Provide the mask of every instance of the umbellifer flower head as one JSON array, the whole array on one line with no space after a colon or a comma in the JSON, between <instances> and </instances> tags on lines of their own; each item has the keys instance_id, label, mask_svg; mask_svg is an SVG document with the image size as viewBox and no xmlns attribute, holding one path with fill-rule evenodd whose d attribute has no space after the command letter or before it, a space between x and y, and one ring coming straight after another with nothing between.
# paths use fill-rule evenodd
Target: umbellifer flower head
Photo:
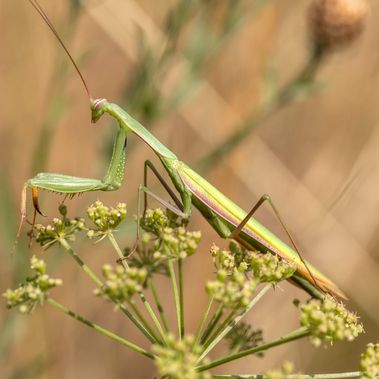
<instances>
[{"instance_id":1,"label":"umbellifer flower head","mask_svg":"<svg viewBox=\"0 0 379 379\"><path fill-rule=\"evenodd\" d=\"M237 243L233 241L230 245L230 251L222 250L215 245L212 246L211 253L216 268L224 270L230 273L237 272L251 273L255 280L262 283L267 282L276 283L292 276L296 269L295 265L282 259L276 255L269 252L264 254L256 251L247 250Z\"/></svg>"},{"instance_id":2,"label":"umbellifer flower head","mask_svg":"<svg viewBox=\"0 0 379 379\"><path fill-rule=\"evenodd\" d=\"M299 374L293 374L294 368L294 364L291 362L287 361L285 362L284 362L281 368L282 369L274 370L270 370L265 373L265 378L270 379L285 379L289 377L287 376L291 376L291 379L297 379L297 378L301 379L303 377Z\"/></svg>"},{"instance_id":3,"label":"umbellifer flower head","mask_svg":"<svg viewBox=\"0 0 379 379\"><path fill-rule=\"evenodd\" d=\"M43 304L48 295L48 291L53 288L62 284L62 280L50 278L46 273L46 265L44 261L40 260L33 256L30 261L30 266L33 271L35 271L35 276L26 279L26 283L20 284L15 290L7 289L3 295L7 301L7 308L11 308L18 307L18 310L22 313L30 313L37 304Z\"/></svg>"},{"instance_id":4,"label":"umbellifer flower head","mask_svg":"<svg viewBox=\"0 0 379 379\"><path fill-rule=\"evenodd\" d=\"M61 219L57 218L53 219L51 224L45 226L41 224L35 225L35 229L36 233L35 237L36 241L43 247L47 248L58 242L63 239L70 241L75 240L75 234L80 231L85 229L85 223L83 218L69 219L64 215Z\"/></svg>"},{"instance_id":5,"label":"umbellifer flower head","mask_svg":"<svg viewBox=\"0 0 379 379\"><path fill-rule=\"evenodd\" d=\"M315 44L324 48L333 49L346 45L353 41L364 29L366 18L368 11L368 4L366 0L313 0L309 13L309 22L312 35Z\"/></svg>"},{"instance_id":6,"label":"umbellifer flower head","mask_svg":"<svg viewBox=\"0 0 379 379\"><path fill-rule=\"evenodd\" d=\"M319 346L324 342L331 344L335 341L346 340L351 341L364 331L362 325L355 314L347 310L342 303L339 303L332 298L328 296L322 301L313 299L308 303L300 306L301 314L300 321L302 326L309 328L311 335L311 341L315 346Z\"/></svg>"},{"instance_id":7,"label":"umbellifer flower head","mask_svg":"<svg viewBox=\"0 0 379 379\"><path fill-rule=\"evenodd\" d=\"M104 277L106 280L103 287L95 290L95 294L99 296L103 296L112 298L122 302L130 300L134 294L141 291L145 282L147 275L147 270L143 268L125 268L120 265L113 267L107 264L103 266L102 272Z\"/></svg>"},{"instance_id":8,"label":"umbellifer flower head","mask_svg":"<svg viewBox=\"0 0 379 379\"><path fill-rule=\"evenodd\" d=\"M365 351L361 354L360 365L360 369L362 372L362 379L375 379L379 378L379 343L369 343L367 346Z\"/></svg>"},{"instance_id":9,"label":"umbellifer flower head","mask_svg":"<svg viewBox=\"0 0 379 379\"><path fill-rule=\"evenodd\" d=\"M178 218L170 212L165 213L159 208L154 210L148 209L145 214L144 218L141 219L141 227L146 231L158 238L154 244L154 259L158 261L160 260L175 259L182 259L195 253L196 250L201 238L201 233L198 231L191 232L186 230L186 229Z\"/></svg>"},{"instance_id":10,"label":"umbellifer flower head","mask_svg":"<svg viewBox=\"0 0 379 379\"><path fill-rule=\"evenodd\" d=\"M207 292L217 301L227 308L236 309L247 307L251 300L256 288L256 281L247 277L244 273L237 272L229 273L225 270L219 269L217 272L217 279L214 281L208 281L206 287Z\"/></svg>"},{"instance_id":11,"label":"umbellifer flower head","mask_svg":"<svg viewBox=\"0 0 379 379\"><path fill-rule=\"evenodd\" d=\"M127 212L125 203L121 203L117 204L115 208L106 206L100 201L96 201L87 209L87 213L88 217L93 223L96 226L87 232L87 236L90 238L101 238L111 231L117 228L120 223L125 219Z\"/></svg>"},{"instance_id":12,"label":"umbellifer flower head","mask_svg":"<svg viewBox=\"0 0 379 379\"><path fill-rule=\"evenodd\" d=\"M167 227L162 230L160 245L155 254L154 255L156 259L176 259L180 258L183 259L194 254L200 241L201 237L201 233L197 231L193 232L187 231L184 227L172 228Z\"/></svg>"},{"instance_id":13,"label":"umbellifer flower head","mask_svg":"<svg viewBox=\"0 0 379 379\"><path fill-rule=\"evenodd\" d=\"M197 372L196 367L200 363L198 360L202 352L201 347L195 343L194 337L189 335L185 336L182 340L177 340L171 333L166 339L166 346L154 345L153 350L156 355L155 362L161 376L164 377L169 377L173 379L210 379L211 375L206 372Z\"/></svg>"}]
</instances>

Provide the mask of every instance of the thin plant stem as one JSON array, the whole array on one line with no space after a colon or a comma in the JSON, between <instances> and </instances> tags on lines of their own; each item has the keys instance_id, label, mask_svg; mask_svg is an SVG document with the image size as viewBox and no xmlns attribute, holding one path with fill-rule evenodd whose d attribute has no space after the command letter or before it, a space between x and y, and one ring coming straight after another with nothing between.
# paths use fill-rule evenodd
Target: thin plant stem
<instances>
[{"instance_id":1,"label":"thin plant stem","mask_svg":"<svg viewBox=\"0 0 379 379\"><path fill-rule=\"evenodd\" d=\"M164 310L164 309L161 304L158 293L155 286L154 280L151 278L150 277L149 282L150 288L152 292L153 297L161 319L164 328L166 332L170 332L170 328L165 315Z\"/></svg>"},{"instance_id":2,"label":"thin plant stem","mask_svg":"<svg viewBox=\"0 0 379 379\"><path fill-rule=\"evenodd\" d=\"M266 284L258 294L258 295L254 297L246 308L236 317L232 320L233 315L234 316L235 312L231 312L231 313L217 330L214 334L209 340L205 346L205 349L199 359L200 362L230 331L231 329L235 327L238 322L250 311L271 288L271 284Z\"/></svg>"},{"instance_id":3,"label":"thin plant stem","mask_svg":"<svg viewBox=\"0 0 379 379\"><path fill-rule=\"evenodd\" d=\"M165 335L161 325L153 310L142 291L138 291L139 296L144 306L155 326L161 335L163 339L165 339ZM121 250L118 243L114 237L113 233L109 231L108 235L108 239L109 239L116 252L119 257L122 264L125 269L128 269L129 267ZM159 341L159 339L156 340Z\"/></svg>"},{"instance_id":4,"label":"thin plant stem","mask_svg":"<svg viewBox=\"0 0 379 379\"><path fill-rule=\"evenodd\" d=\"M86 319L70 310L61 304L57 302L51 298L48 298L47 301L48 303L74 319L94 329L112 339L147 357L154 359L154 355L140 347L117 335L102 327Z\"/></svg>"},{"instance_id":5,"label":"thin plant stem","mask_svg":"<svg viewBox=\"0 0 379 379\"><path fill-rule=\"evenodd\" d=\"M183 283L183 260L179 258L178 263L178 272L179 292L179 296L180 316L181 320L180 321L181 326L180 333L180 338L181 340L184 336L185 331L184 322L184 304Z\"/></svg>"},{"instance_id":6,"label":"thin plant stem","mask_svg":"<svg viewBox=\"0 0 379 379\"><path fill-rule=\"evenodd\" d=\"M205 311L202 319L196 332L195 337L195 344L193 345L197 345L199 342L201 333L202 333L205 323L209 315L210 310L212 306L214 299L213 295L209 300L208 305Z\"/></svg>"},{"instance_id":7,"label":"thin plant stem","mask_svg":"<svg viewBox=\"0 0 379 379\"><path fill-rule=\"evenodd\" d=\"M71 247L67 241L63 238L62 237L59 241L59 242L69 253L74 260L80 265L83 270L92 280L97 286L101 288L103 287L103 283L102 282L96 275L84 262L79 256Z\"/></svg>"},{"instance_id":8,"label":"thin plant stem","mask_svg":"<svg viewBox=\"0 0 379 379\"><path fill-rule=\"evenodd\" d=\"M203 348L203 352L199 360L200 361L207 355L212 348L216 345L219 340L218 336L222 334L220 333L225 329L227 325L231 324L235 325L235 323L231 321L235 315L237 311L237 309L232 309L229 314L223 321L216 330L210 338L204 343ZM214 344L215 340L217 342Z\"/></svg>"},{"instance_id":9,"label":"thin plant stem","mask_svg":"<svg viewBox=\"0 0 379 379\"><path fill-rule=\"evenodd\" d=\"M162 336L163 340L165 340L165 333L156 315L146 298L142 291L139 291L138 293L142 302L144 305L150 317L161 336Z\"/></svg>"},{"instance_id":10,"label":"thin plant stem","mask_svg":"<svg viewBox=\"0 0 379 379\"><path fill-rule=\"evenodd\" d=\"M181 335L182 327L181 322L182 320L180 304L179 293L176 278L175 272L172 259L171 258L168 262L168 266L171 280L174 293L174 295L176 310L177 319L178 331L179 338L181 339Z\"/></svg>"},{"instance_id":11,"label":"thin plant stem","mask_svg":"<svg viewBox=\"0 0 379 379\"><path fill-rule=\"evenodd\" d=\"M148 322L142 314L139 309L136 305L134 301L135 300L130 299L128 302L128 305L132 308L135 313L137 317L144 326L152 336L153 337L155 341L153 341L160 344L162 343L158 336L157 336L152 328Z\"/></svg>"},{"instance_id":12,"label":"thin plant stem","mask_svg":"<svg viewBox=\"0 0 379 379\"><path fill-rule=\"evenodd\" d=\"M129 266L122 251L119 246L112 232L108 232L110 233L107 233L108 238L116 252L122 264L125 269L129 268Z\"/></svg>"},{"instance_id":13,"label":"thin plant stem","mask_svg":"<svg viewBox=\"0 0 379 379\"><path fill-rule=\"evenodd\" d=\"M63 237L59 241L60 243L71 256L80 266L83 270L100 289L104 286L102 282L96 275L84 262L79 256L71 247L67 241ZM155 339L153 337L143 325L134 316L124 305L111 297L110 298L121 310L140 331L147 337L150 342L155 343Z\"/></svg>"},{"instance_id":14,"label":"thin plant stem","mask_svg":"<svg viewBox=\"0 0 379 379\"><path fill-rule=\"evenodd\" d=\"M206 171L222 158L231 153L257 126L263 122L270 116L288 104L295 99L298 93L298 88L305 83L312 83L315 75L324 57L323 50L316 47L310 55L308 60L298 74L276 94L269 99L259 110L255 111L234 130L236 130L228 139L217 146L198 162L196 166L199 170Z\"/></svg>"},{"instance_id":15,"label":"thin plant stem","mask_svg":"<svg viewBox=\"0 0 379 379\"><path fill-rule=\"evenodd\" d=\"M203 344L204 344L207 339L212 332L215 326L223 315L224 307L221 303L210 321L207 326L201 338L200 343Z\"/></svg>"},{"instance_id":16,"label":"thin plant stem","mask_svg":"<svg viewBox=\"0 0 379 379\"><path fill-rule=\"evenodd\" d=\"M337 379L358 378L364 375L359 371L354 372L335 373L319 374L295 374L282 376L283 379ZM212 379L265 379L268 377L259 373L254 375L212 375Z\"/></svg>"},{"instance_id":17,"label":"thin plant stem","mask_svg":"<svg viewBox=\"0 0 379 379\"><path fill-rule=\"evenodd\" d=\"M273 347L281 345L304 337L309 336L310 332L308 328L302 327L286 335L268 343L262 344L258 346L239 352L235 354L228 355L218 359L206 364L198 366L197 370L200 372L210 369L240 358L259 352L264 351Z\"/></svg>"}]
</instances>

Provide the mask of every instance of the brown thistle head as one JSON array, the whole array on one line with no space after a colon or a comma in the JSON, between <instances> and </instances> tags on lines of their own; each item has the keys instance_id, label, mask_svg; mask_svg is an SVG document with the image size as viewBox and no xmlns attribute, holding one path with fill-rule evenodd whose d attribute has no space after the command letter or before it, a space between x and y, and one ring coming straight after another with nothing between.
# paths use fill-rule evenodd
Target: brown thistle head
<instances>
[{"instance_id":1,"label":"brown thistle head","mask_svg":"<svg viewBox=\"0 0 379 379\"><path fill-rule=\"evenodd\" d=\"M364 29L369 8L367 0L313 0L310 6L309 13L309 25L313 41L316 47L326 50L334 50L348 45L358 37Z\"/></svg>"}]
</instances>

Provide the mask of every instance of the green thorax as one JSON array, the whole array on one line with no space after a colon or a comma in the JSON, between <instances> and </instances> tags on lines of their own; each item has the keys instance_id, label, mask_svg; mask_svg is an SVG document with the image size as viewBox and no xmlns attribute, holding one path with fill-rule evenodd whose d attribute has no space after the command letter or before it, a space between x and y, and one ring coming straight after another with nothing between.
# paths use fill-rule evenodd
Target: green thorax
<instances>
[{"instance_id":1,"label":"green thorax","mask_svg":"<svg viewBox=\"0 0 379 379\"><path fill-rule=\"evenodd\" d=\"M172 152L165 146L155 137L141 124L131 116L127 112L117 105L112 103L108 103L107 101L103 101L99 106L103 112L107 113L116 119L119 123L121 128L124 128L127 132L131 131L137 135L147 144L151 147L158 156L166 158L175 160L177 159L176 155Z\"/></svg>"}]
</instances>

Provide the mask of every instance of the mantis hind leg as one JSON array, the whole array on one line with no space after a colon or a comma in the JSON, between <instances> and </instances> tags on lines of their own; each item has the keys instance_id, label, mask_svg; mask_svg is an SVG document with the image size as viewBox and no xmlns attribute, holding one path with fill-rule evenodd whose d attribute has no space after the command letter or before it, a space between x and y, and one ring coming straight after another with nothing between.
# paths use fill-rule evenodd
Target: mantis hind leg
<instances>
[{"instance_id":1,"label":"mantis hind leg","mask_svg":"<svg viewBox=\"0 0 379 379\"><path fill-rule=\"evenodd\" d=\"M150 195L163 205L170 209L170 206L167 206L168 203L153 193L148 189L147 177L148 169L149 168L159 181L165 189L172 199L176 205L176 209L180 212L179 217L185 217L189 216L184 213L184 204L180 200L164 178L162 176L155 167L151 161L147 160L144 163L144 189L145 187L144 194L144 207L143 214L145 214L147 207L147 195ZM172 212L177 213L176 210Z\"/></svg>"},{"instance_id":2,"label":"mantis hind leg","mask_svg":"<svg viewBox=\"0 0 379 379\"><path fill-rule=\"evenodd\" d=\"M273 202L270 196L266 194L264 194L253 207L246 216L234 230L230 234L229 238L234 238L238 237L241 232L243 228L253 216L260 207L266 202L269 204L280 224L288 237L296 252L308 273L312 279L315 286L323 292L324 291L320 286L309 268L300 251L294 239L286 226L279 212Z\"/></svg>"},{"instance_id":3,"label":"mantis hind leg","mask_svg":"<svg viewBox=\"0 0 379 379\"><path fill-rule=\"evenodd\" d=\"M181 218L188 218L188 215L184 211L184 205L176 195L174 191L167 182L160 174L151 161L146 160L144 164L144 184L139 185L138 189L137 200L137 226L136 239L131 250L124 258L125 260L133 255L137 248L140 237L140 222L141 218L145 215L147 207L147 200L149 196ZM163 199L150 190L147 186L147 179L148 167L151 170L166 191L170 196L173 201L174 201L175 205L171 204L167 201ZM143 211L141 208L142 196L143 194ZM122 261L119 258L118 262Z\"/></svg>"}]
</instances>

